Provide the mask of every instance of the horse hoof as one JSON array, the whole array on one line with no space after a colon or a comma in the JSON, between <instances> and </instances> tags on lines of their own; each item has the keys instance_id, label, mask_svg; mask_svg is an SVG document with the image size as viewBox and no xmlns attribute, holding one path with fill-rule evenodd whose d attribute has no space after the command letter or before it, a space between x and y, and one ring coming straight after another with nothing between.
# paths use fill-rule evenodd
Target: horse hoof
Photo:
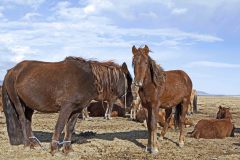
<instances>
[{"instance_id":1,"label":"horse hoof","mask_svg":"<svg viewBox=\"0 0 240 160\"><path fill-rule=\"evenodd\" d=\"M158 148L146 147L146 150L144 151L151 153L153 155L155 155L159 153L159 152Z\"/></svg>"},{"instance_id":2,"label":"horse hoof","mask_svg":"<svg viewBox=\"0 0 240 160\"><path fill-rule=\"evenodd\" d=\"M50 152L53 157L55 153L56 153L58 149L58 144L53 142L50 144L51 151Z\"/></svg>"},{"instance_id":3,"label":"horse hoof","mask_svg":"<svg viewBox=\"0 0 240 160\"><path fill-rule=\"evenodd\" d=\"M179 146L181 149L184 145L184 142L179 142Z\"/></svg>"},{"instance_id":4,"label":"horse hoof","mask_svg":"<svg viewBox=\"0 0 240 160\"><path fill-rule=\"evenodd\" d=\"M164 139L161 135L159 138L160 141L163 141Z\"/></svg>"},{"instance_id":5,"label":"horse hoof","mask_svg":"<svg viewBox=\"0 0 240 160\"><path fill-rule=\"evenodd\" d=\"M73 150L71 145L67 146L64 146L63 150L61 151L65 154L63 155L66 155L71 152L74 152L74 150Z\"/></svg>"}]
</instances>

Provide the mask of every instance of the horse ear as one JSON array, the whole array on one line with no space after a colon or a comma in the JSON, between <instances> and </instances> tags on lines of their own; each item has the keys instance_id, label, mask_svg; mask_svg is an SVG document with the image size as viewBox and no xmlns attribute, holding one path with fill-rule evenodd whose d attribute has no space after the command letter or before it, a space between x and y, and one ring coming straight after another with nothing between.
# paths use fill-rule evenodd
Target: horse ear
<instances>
[{"instance_id":1,"label":"horse ear","mask_svg":"<svg viewBox=\"0 0 240 160\"><path fill-rule=\"evenodd\" d=\"M148 46L146 44L144 48L144 52L147 56L149 52L150 51Z\"/></svg>"},{"instance_id":2,"label":"horse ear","mask_svg":"<svg viewBox=\"0 0 240 160\"><path fill-rule=\"evenodd\" d=\"M220 104L219 109L222 109L222 106Z\"/></svg>"},{"instance_id":3,"label":"horse ear","mask_svg":"<svg viewBox=\"0 0 240 160\"><path fill-rule=\"evenodd\" d=\"M133 45L132 50L133 55L136 55L137 51L137 47L136 49L135 45Z\"/></svg>"},{"instance_id":4,"label":"horse ear","mask_svg":"<svg viewBox=\"0 0 240 160\"><path fill-rule=\"evenodd\" d=\"M124 62L121 67L122 67L122 69L124 73L128 73L128 68L126 63Z\"/></svg>"}]
</instances>

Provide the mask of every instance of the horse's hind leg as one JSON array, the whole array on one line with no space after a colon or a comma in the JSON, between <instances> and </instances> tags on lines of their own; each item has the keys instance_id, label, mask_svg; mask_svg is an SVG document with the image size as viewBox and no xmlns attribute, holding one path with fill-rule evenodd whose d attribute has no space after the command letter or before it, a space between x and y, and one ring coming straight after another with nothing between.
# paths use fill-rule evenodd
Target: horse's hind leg
<instances>
[{"instance_id":1,"label":"horse's hind leg","mask_svg":"<svg viewBox=\"0 0 240 160\"><path fill-rule=\"evenodd\" d=\"M160 139L160 140L164 140L163 139L169 127L169 124L171 120L172 116L172 109L166 109L165 112L165 118L166 120L163 128L161 132Z\"/></svg>"},{"instance_id":2,"label":"horse's hind leg","mask_svg":"<svg viewBox=\"0 0 240 160\"><path fill-rule=\"evenodd\" d=\"M35 146L39 145L35 138L34 139L34 134L33 134L31 126L32 120L32 116L34 111L31 109L25 106L25 110L26 122L26 129L27 135L30 141L30 148L34 148Z\"/></svg>"},{"instance_id":3,"label":"horse's hind leg","mask_svg":"<svg viewBox=\"0 0 240 160\"><path fill-rule=\"evenodd\" d=\"M64 128L64 127L68 120L71 114L73 109L72 110L73 105L70 103L71 104L67 104L63 106L62 107L60 111L58 119L56 124L54 133L52 137L52 141L50 145L51 149L51 153L53 156L58 148L59 142L59 140L60 136Z\"/></svg>"},{"instance_id":4,"label":"horse's hind leg","mask_svg":"<svg viewBox=\"0 0 240 160\"><path fill-rule=\"evenodd\" d=\"M80 113L72 113L65 127L65 133L63 147L64 147L63 149L63 153L67 154L72 151L73 151L71 144L72 133L73 133L75 125L77 121L78 117Z\"/></svg>"},{"instance_id":5,"label":"horse's hind leg","mask_svg":"<svg viewBox=\"0 0 240 160\"><path fill-rule=\"evenodd\" d=\"M23 139L24 147L26 147L30 145L29 137L27 135L26 125L25 108L23 104L21 102L14 88L10 88L8 93L9 93L10 98L12 101L18 114L20 123L21 125L21 127L23 135Z\"/></svg>"},{"instance_id":6,"label":"horse's hind leg","mask_svg":"<svg viewBox=\"0 0 240 160\"><path fill-rule=\"evenodd\" d=\"M183 147L184 145L184 129L183 131L186 115L188 110L188 106L190 102L190 100L186 98L184 98L182 103L181 105L180 120L179 128L180 128L179 144L180 147Z\"/></svg>"}]
</instances>

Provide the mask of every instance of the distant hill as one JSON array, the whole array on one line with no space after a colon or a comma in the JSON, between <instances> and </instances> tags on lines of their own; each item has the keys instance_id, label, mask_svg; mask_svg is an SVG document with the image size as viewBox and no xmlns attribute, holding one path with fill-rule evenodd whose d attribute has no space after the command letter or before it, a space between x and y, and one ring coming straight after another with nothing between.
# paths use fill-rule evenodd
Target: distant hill
<instances>
[{"instance_id":1,"label":"distant hill","mask_svg":"<svg viewBox=\"0 0 240 160\"><path fill-rule=\"evenodd\" d=\"M197 94L200 95L210 95L210 94L203 91L197 91Z\"/></svg>"}]
</instances>

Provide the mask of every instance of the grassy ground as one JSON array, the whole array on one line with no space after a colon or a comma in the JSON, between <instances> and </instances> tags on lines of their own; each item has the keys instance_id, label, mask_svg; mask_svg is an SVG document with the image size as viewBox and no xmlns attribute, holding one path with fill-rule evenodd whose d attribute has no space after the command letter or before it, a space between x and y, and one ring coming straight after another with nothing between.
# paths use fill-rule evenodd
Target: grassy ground
<instances>
[{"instance_id":1,"label":"grassy ground","mask_svg":"<svg viewBox=\"0 0 240 160\"><path fill-rule=\"evenodd\" d=\"M235 137L230 137L223 139L204 140L206 139L197 140L192 138L186 137L185 147L179 148L177 145L179 133L171 130L166 134L166 138L160 142L160 152L157 156L153 156L145 152L144 150L147 143L147 133L146 129L142 124L131 121L126 118L114 118L113 120L107 121L100 117L89 121L78 121L76 127L76 133L73 137L73 148L75 151L66 156L63 155L60 150L53 158L49 153L49 144L58 114L34 114L33 121L33 128L36 138L37 136L47 150L46 152L39 147L32 150L28 148L24 149L22 145L18 146L13 146L9 145L5 122L4 116L1 116L0 121L0 159L92 159L162 159L177 159L181 160L186 159L219 159L225 160L240 159L240 97L212 97L200 96L198 99L198 109L199 113L189 117L196 123L199 120L205 118L215 118L218 107L220 105L231 108L234 123L237 128L236 130ZM184 129L187 132L192 131L193 127Z\"/></svg>"}]
</instances>

